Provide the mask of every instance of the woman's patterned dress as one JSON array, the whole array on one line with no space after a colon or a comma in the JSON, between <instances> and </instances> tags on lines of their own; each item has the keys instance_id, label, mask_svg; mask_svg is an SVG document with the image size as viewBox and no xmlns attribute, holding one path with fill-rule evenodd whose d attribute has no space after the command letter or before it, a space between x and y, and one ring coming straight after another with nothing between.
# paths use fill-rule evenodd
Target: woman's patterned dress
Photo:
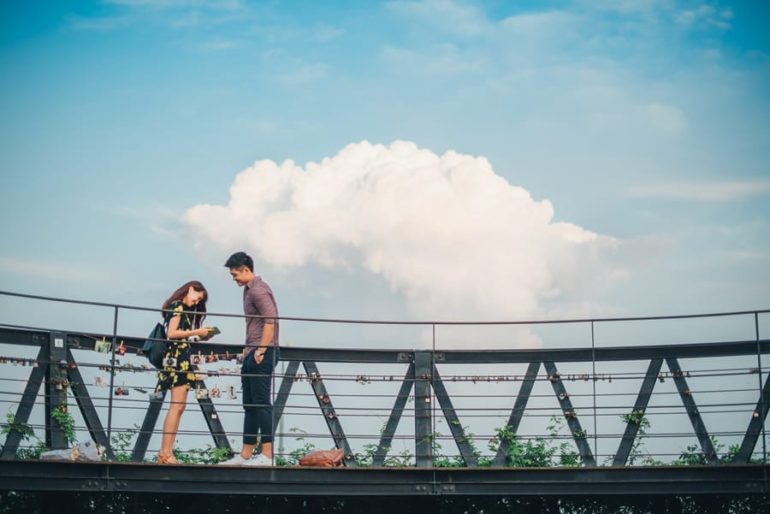
<instances>
[{"instance_id":1,"label":"woman's patterned dress","mask_svg":"<svg viewBox=\"0 0 770 514\"><path fill-rule=\"evenodd\" d=\"M190 360L191 350L189 341L184 340L170 340L167 344L167 348L163 360L163 370L159 372L157 385L155 391L159 392L183 385L189 389L196 381L195 371L198 367L191 365ZM169 307L170 312L164 313L167 327L172 317L180 317L179 330L193 330L193 314L184 312L186 308L181 301L175 301Z\"/></svg>"}]
</instances>

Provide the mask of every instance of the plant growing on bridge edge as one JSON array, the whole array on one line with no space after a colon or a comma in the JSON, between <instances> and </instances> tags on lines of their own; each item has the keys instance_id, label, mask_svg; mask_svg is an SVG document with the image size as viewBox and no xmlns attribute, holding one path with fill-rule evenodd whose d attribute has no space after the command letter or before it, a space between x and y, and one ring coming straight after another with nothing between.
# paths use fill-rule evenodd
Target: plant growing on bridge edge
<instances>
[{"instance_id":1,"label":"plant growing on bridge edge","mask_svg":"<svg viewBox=\"0 0 770 514\"><path fill-rule=\"evenodd\" d=\"M621 416L624 422L638 425L638 432L627 461L629 465L634 465L639 458L642 465L653 466L665 466L664 462L656 459L642 451L644 444L643 440L647 435L647 430L651 428L651 423L642 410L635 410L630 413ZM709 463L703 450L698 444L691 444L681 451L679 457L670 465L705 465ZM718 463L730 463L735 460L740 449L738 444L730 445L725 453L725 445L719 442L715 436L710 436L711 441ZM750 459L749 463L761 463L761 459Z\"/></svg>"},{"instance_id":2,"label":"plant growing on bridge edge","mask_svg":"<svg viewBox=\"0 0 770 514\"><path fill-rule=\"evenodd\" d=\"M75 432L75 423L71 414L69 413L66 405L59 405L51 411L51 416L59 426L69 443L76 443Z\"/></svg>"},{"instance_id":3,"label":"plant growing on bridge edge","mask_svg":"<svg viewBox=\"0 0 770 514\"><path fill-rule=\"evenodd\" d=\"M489 444L490 450L496 453L501 445L507 445L505 456L505 465L513 467L545 467L551 465L556 449L550 446L544 439L540 438L523 440L516 433L511 430L509 426L495 429L496 434Z\"/></svg>"},{"instance_id":4,"label":"plant growing on bridge edge","mask_svg":"<svg viewBox=\"0 0 770 514\"><path fill-rule=\"evenodd\" d=\"M575 467L580 466L581 462L580 456L573 445L569 440L563 440L556 448L556 454L559 458L559 465L566 467ZM551 440L560 439L565 439L560 434L564 428L565 418L555 415L550 418L550 422L547 428ZM574 437L586 439L589 436L587 430L583 429L573 435Z\"/></svg>"},{"instance_id":5,"label":"plant growing on bridge edge","mask_svg":"<svg viewBox=\"0 0 770 514\"><path fill-rule=\"evenodd\" d=\"M309 442L305 442L305 438L303 436L307 434L306 431L296 427L291 427L288 432L299 434L295 439L298 442L304 443L303 445L291 451L288 456L280 455L275 455L275 462L277 466L288 466L297 465L299 461L302 457L315 450L316 448L314 444Z\"/></svg>"},{"instance_id":6,"label":"plant growing on bridge edge","mask_svg":"<svg viewBox=\"0 0 770 514\"><path fill-rule=\"evenodd\" d=\"M556 465L560 466L573 467L580 465L580 457L567 440L555 445L552 441L560 437L560 433L564 427L562 418L553 415L547 428L550 437L544 438L522 439L507 426L495 428L495 436L488 442L488 447L492 455L482 455L475 445L474 440L474 435L464 426L465 440L470 446L472 454L476 459L478 467L488 467L494 465L494 457L502 444L506 445L505 465L513 467L548 467ZM441 433L433 433L431 437L433 448L433 466L438 467L465 467L464 459L460 455L448 456L442 455L442 447L436 440L441 437ZM579 437L585 437L587 433L583 432Z\"/></svg>"},{"instance_id":7,"label":"plant growing on bridge edge","mask_svg":"<svg viewBox=\"0 0 770 514\"><path fill-rule=\"evenodd\" d=\"M36 437L32 428L28 424L17 421L14 413L9 410L6 414L6 423L2 424L2 428L0 428L0 433L7 436L12 432L18 432L21 436L22 440L27 441L32 437Z\"/></svg>"},{"instance_id":8,"label":"plant growing on bridge edge","mask_svg":"<svg viewBox=\"0 0 770 514\"><path fill-rule=\"evenodd\" d=\"M396 455L389 457L385 460L384 465L388 467L411 467L413 464L414 455L408 450L403 450L402 452Z\"/></svg>"},{"instance_id":9,"label":"plant growing on bridge edge","mask_svg":"<svg viewBox=\"0 0 770 514\"><path fill-rule=\"evenodd\" d=\"M439 432L434 432L431 436L432 451L433 457L432 462L434 467L439 467L443 468L450 467L465 467L465 461L461 455L447 456L442 454L442 446L438 441L443 435ZM472 439L466 438L470 443L474 451L474 455L478 453L473 445Z\"/></svg>"},{"instance_id":10,"label":"plant growing on bridge edge","mask_svg":"<svg viewBox=\"0 0 770 514\"><path fill-rule=\"evenodd\" d=\"M111 447L114 456L114 460L120 462L127 462L131 461L131 444L135 435L139 429L138 425L135 424L133 429L128 429L124 431L114 433L111 437Z\"/></svg>"},{"instance_id":11,"label":"plant growing on bridge edge","mask_svg":"<svg viewBox=\"0 0 770 514\"><path fill-rule=\"evenodd\" d=\"M704 452L700 446L696 444L692 444L687 446L680 454L677 460L672 464L677 465L704 465L709 463ZM711 436L711 442L717 457L717 462L722 463L730 463L734 461L739 453L740 447L737 443L729 446L726 452L724 452L725 445L721 443L713 436ZM762 461L751 459L750 462L759 463Z\"/></svg>"},{"instance_id":12,"label":"plant growing on bridge edge","mask_svg":"<svg viewBox=\"0 0 770 514\"><path fill-rule=\"evenodd\" d=\"M631 413L622 415L621 418L626 424L633 424L638 426L637 435L628 456L627 462L630 466L636 464L637 460L643 465L662 465L663 463L651 457L644 449L644 439L647 435L647 430L652 426L649 420L645 415L645 411L640 409L634 409Z\"/></svg>"},{"instance_id":13,"label":"plant growing on bridge edge","mask_svg":"<svg viewBox=\"0 0 770 514\"><path fill-rule=\"evenodd\" d=\"M185 464L215 464L223 461L230 457L231 453L230 449L226 448L212 447L210 445L203 449L195 448L183 452L175 449L174 454L179 462Z\"/></svg>"},{"instance_id":14,"label":"plant growing on bridge edge","mask_svg":"<svg viewBox=\"0 0 770 514\"><path fill-rule=\"evenodd\" d=\"M572 467L580 465L580 457L568 441L563 441L557 445L552 441L561 438L560 434L564 428L564 419L558 416L552 416L547 427L549 438L538 437L524 440L507 425L503 427L495 429L495 437L489 442L489 449L496 454L501 444L506 443L508 448L505 457L505 465L516 467L547 467L556 465ZM584 430L580 437L584 437L588 434Z\"/></svg>"},{"instance_id":15,"label":"plant growing on bridge edge","mask_svg":"<svg viewBox=\"0 0 770 514\"><path fill-rule=\"evenodd\" d=\"M373 465L374 461L374 457L377 451L378 445L371 443L363 446L361 452L355 453L355 458L357 466L362 467L368 467ZM386 454L389 449L390 448L386 448Z\"/></svg>"},{"instance_id":16,"label":"plant growing on bridge edge","mask_svg":"<svg viewBox=\"0 0 770 514\"><path fill-rule=\"evenodd\" d=\"M13 412L9 411L6 415L7 423L2 424L0 428L0 433L7 437L11 432L15 431L21 434L22 441L27 441L32 442L33 438L36 442L32 446L26 447L21 447L17 448L16 455L17 459L35 459L39 458L40 454L46 450L45 442L39 440L35 433L33 428L26 423L19 422Z\"/></svg>"},{"instance_id":17,"label":"plant growing on bridge edge","mask_svg":"<svg viewBox=\"0 0 770 514\"><path fill-rule=\"evenodd\" d=\"M363 446L362 451L354 454L357 467L371 467L374 463L374 457L377 452L379 445L371 443ZM380 437L384 434L386 427L384 423L380 429ZM386 446L384 449L386 456L390 448L390 446Z\"/></svg>"}]
</instances>

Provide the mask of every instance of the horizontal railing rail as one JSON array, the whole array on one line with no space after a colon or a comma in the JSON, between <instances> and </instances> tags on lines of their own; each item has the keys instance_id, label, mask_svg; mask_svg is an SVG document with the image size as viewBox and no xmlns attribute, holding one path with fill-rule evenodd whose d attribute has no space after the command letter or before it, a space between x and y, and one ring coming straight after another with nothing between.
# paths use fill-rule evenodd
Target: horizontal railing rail
<instances>
[{"instance_id":1,"label":"horizontal railing rail","mask_svg":"<svg viewBox=\"0 0 770 514\"><path fill-rule=\"evenodd\" d=\"M330 318L283 316L274 317L214 312L206 313L210 316L240 318L265 318L292 321L298 321L316 323L349 324L394 325L422 325L426 326L439 325L462 326L497 325L575 324L619 322L676 320L727 317L765 314L770 313L770 309L759 309L757 310L725 311L720 312L649 316L603 317L544 320L468 320L464 321L436 320L390 320ZM0 296L91 306L105 307L110 309L131 310L150 312L163 312L156 308L104 302L98 302L13 292L0 290Z\"/></svg>"}]
</instances>

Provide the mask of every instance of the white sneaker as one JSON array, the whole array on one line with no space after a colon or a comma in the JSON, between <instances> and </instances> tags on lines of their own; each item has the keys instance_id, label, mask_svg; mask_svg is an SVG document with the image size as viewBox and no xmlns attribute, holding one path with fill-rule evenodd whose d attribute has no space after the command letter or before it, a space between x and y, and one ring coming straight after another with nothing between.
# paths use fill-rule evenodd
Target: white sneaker
<instances>
[{"instance_id":1,"label":"white sneaker","mask_svg":"<svg viewBox=\"0 0 770 514\"><path fill-rule=\"evenodd\" d=\"M240 454L236 454L236 455L229 459L225 461L218 463L218 465L241 466L246 465L249 461L242 458Z\"/></svg>"},{"instance_id":2,"label":"white sneaker","mask_svg":"<svg viewBox=\"0 0 770 514\"><path fill-rule=\"evenodd\" d=\"M273 466L272 459L267 457L260 453L248 460L245 460L243 466Z\"/></svg>"}]
</instances>

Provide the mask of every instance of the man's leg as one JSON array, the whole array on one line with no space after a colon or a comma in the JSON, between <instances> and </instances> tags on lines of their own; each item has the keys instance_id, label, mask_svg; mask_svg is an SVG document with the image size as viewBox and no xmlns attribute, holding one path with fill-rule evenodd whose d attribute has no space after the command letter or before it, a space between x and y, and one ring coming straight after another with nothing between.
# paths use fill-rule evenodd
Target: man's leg
<instances>
[{"instance_id":1,"label":"man's leg","mask_svg":"<svg viewBox=\"0 0 770 514\"><path fill-rule=\"evenodd\" d=\"M251 458L255 449L259 429L258 414L258 409L255 404L258 403L255 397L257 368L252 351L246 355L242 369L242 384L244 413L243 444L240 454L242 458L247 460Z\"/></svg>"},{"instance_id":2,"label":"man's leg","mask_svg":"<svg viewBox=\"0 0 770 514\"><path fill-rule=\"evenodd\" d=\"M256 405L256 419L261 435L260 437L262 445L261 452L265 457L272 459L273 453L273 409L271 399L272 377L274 365L274 348L269 348L266 352L264 358L261 363L256 366L256 374L254 387L252 391L253 398Z\"/></svg>"}]
</instances>

